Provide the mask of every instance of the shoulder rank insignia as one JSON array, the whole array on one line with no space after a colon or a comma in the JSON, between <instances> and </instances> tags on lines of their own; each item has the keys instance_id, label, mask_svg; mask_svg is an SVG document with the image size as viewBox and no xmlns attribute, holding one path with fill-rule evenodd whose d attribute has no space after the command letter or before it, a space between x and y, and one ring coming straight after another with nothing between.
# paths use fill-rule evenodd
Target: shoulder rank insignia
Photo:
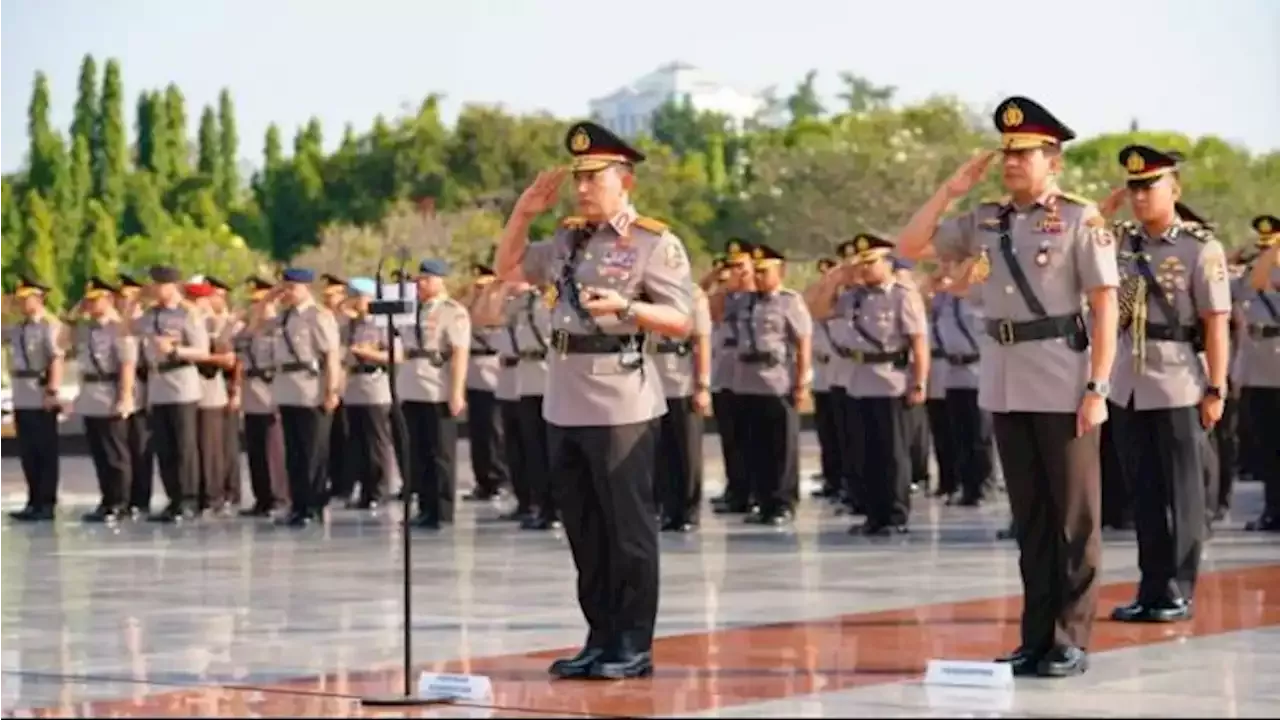
<instances>
[{"instance_id":1,"label":"shoulder rank insignia","mask_svg":"<svg viewBox=\"0 0 1280 720\"><path fill-rule=\"evenodd\" d=\"M583 228L588 224L585 218L581 216L567 216L561 219L560 224L561 227L571 229L579 229Z\"/></svg>"},{"instance_id":2,"label":"shoulder rank insignia","mask_svg":"<svg viewBox=\"0 0 1280 720\"><path fill-rule=\"evenodd\" d=\"M638 216L633 224L651 233L658 235L662 235L668 231L669 226L653 218L645 216Z\"/></svg>"},{"instance_id":3,"label":"shoulder rank insignia","mask_svg":"<svg viewBox=\"0 0 1280 720\"><path fill-rule=\"evenodd\" d=\"M1206 243L1215 239L1211 230L1203 225L1184 221L1184 229L1194 238L1202 243Z\"/></svg>"},{"instance_id":4,"label":"shoulder rank insignia","mask_svg":"<svg viewBox=\"0 0 1280 720\"><path fill-rule=\"evenodd\" d=\"M1065 192L1060 192L1058 196L1063 199L1076 204L1085 206L1094 205L1094 201L1086 197L1077 194Z\"/></svg>"},{"instance_id":5,"label":"shoulder rank insignia","mask_svg":"<svg viewBox=\"0 0 1280 720\"><path fill-rule=\"evenodd\" d=\"M979 205L993 205L1002 206L1008 204L1011 198L1009 196L997 197L993 196L984 198L980 201Z\"/></svg>"}]
</instances>

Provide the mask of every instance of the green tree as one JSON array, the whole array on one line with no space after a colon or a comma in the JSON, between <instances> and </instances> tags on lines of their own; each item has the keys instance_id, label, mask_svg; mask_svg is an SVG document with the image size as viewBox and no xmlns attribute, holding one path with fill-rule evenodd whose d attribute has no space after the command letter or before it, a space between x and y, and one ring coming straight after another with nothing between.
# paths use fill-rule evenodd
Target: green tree
<instances>
[{"instance_id":1,"label":"green tree","mask_svg":"<svg viewBox=\"0 0 1280 720\"><path fill-rule=\"evenodd\" d=\"M219 133L219 147L221 174L218 186L218 201L225 208L231 208L237 204L240 190L240 182L238 152L239 141L234 106L229 90L224 88L219 95L218 117Z\"/></svg>"},{"instance_id":2,"label":"green tree","mask_svg":"<svg viewBox=\"0 0 1280 720\"><path fill-rule=\"evenodd\" d=\"M4 292L12 292L16 284L14 280L19 252L23 237L23 213L21 192L7 176L0 185L0 196L2 204L0 211L0 265L3 269L2 283Z\"/></svg>"},{"instance_id":3,"label":"green tree","mask_svg":"<svg viewBox=\"0 0 1280 720\"><path fill-rule=\"evenodd\" d=\"M100 110L95 128L93 151L94 173L94 196L113 217L121 217L124 211L126 190L125 186L128 167L128 153L125 124L123 117L123 92L120 67L117 60L111 58L105 66Z\"/></svg>"},{"instance_id":4,"label":"green tree","mask_svg":"<svg viewBox=\"0 0 1280 720\"><path fill-rule=\"evenodd\" d=\"M124 237L136 236L157 237L162 236L170 227L172 223L164 204L156 176L146 171L139 171L131 175L128 181L127 193L128 201L124 220L120 228Z\"/></svg>"},{"instance_id":5,"label":"green tree","mask_svg":"<svg viewBox=\"0 0 1280 720\"><path fill-rule=\"evenodd\" d=\"M75 289L77 294L89 278L96 276L107 278L116 274L119 254L116 223L110 212L101 204L95 200L90 200L87 206L87 231L78 246L74 266Z\"/></svg>"},{"instance_id":6,"label":"green tree","mask_svg":"<svg viewBox=\"0 0 1280 720\"><path fill-rule=\"evenodd\" d=\"M821 117L825 112L825 108L822 103L816 88L817 70L810 70L788 98L786 104L794 122Z\"/></svg>"},{"instance_id":7,"label":"green tree","mask_svg":"<svg viewBox=\"0 0 1280 720\"><path fill-rule=\"evenodd\" d=\"M27 186L30 190L52 196L62 158L59 153L61 143L49 120L50 102L50 94L47 77L41 72L36 72L31 98L28 107L28 129L29 147L27 171Z\"/></svg>"},{"instance_id":8,"label":"green tree","mask_svg":"<svg viewBox=\"0 0 1280 720\"><path fill-rule=\"evenodd\" d=\"M154 91L142 92L138 99L136 124L137 130L137 168L148 171L164 182L175 176L171 151L174 144L169 137L168 118L162 95Z\"/></svg>"},{"instance_id":9,"label":"green tree","mask_svg":"<svg viewBox=\"0 0 1280 720\"><path fill-rule=\"evenodd\" d=\"M190 151L188 146L187 119L185 104L185 97L177 85L171 84L166 87L163 97L163 108L166 120L166 132L164 136L168 145L167 151L171 164L169 175L162 179L168 184L190 175Z\"/></svg>"},{"instance_id":10,"label":"green tree","mask_svg":"<svg viewBox=\"0 0 1280 720\"><path fill-rule=\"evenodd\" d=\"M840 72L840 79L844 88L839 96L845 103L847 112L858 113L888 107L894 98L897 89L893 86L877 86L864 77L848 71Z\"/></svg>"},{"instance_id":11,"label":"green tree","mask_svg":"<svg viewBox=\"0 0 1280 720\"><path fill-rule=\"evenodd\" d=\"M219 138L217 122L215 114L211 107L205 106L200 117L198 133L197 158L197 171L204 175L217 185L220 179L220 168L221 156L219 146Z\"/></svg>"},{"instance_id":12,"label":"green tree","mask_svg":"<svg viewBox=\"0 0 1280 720\"><path fill-rule=\"evenodd\" d=\"M63 291L57 280L57 255L55 235L55 220L48 204L37 190L27 194L19 253L15 263L18 273L50 286L49 305L55 309L62 308Z\"/></svg>"},{"instance_id":13,"label":"green tree","mask_svg":"<svg viewBox=\"0 0 1280 720\"><path fill-rule=\"evenodd\" d=\"M92 55L86 54L83 59L80 70L78 86L78 92L71 129L73 148L76 137L83 137L87 142L91 143L95 132L95 128L99 111L97 84L97 63Z\"/></svg>"}]
</instances>

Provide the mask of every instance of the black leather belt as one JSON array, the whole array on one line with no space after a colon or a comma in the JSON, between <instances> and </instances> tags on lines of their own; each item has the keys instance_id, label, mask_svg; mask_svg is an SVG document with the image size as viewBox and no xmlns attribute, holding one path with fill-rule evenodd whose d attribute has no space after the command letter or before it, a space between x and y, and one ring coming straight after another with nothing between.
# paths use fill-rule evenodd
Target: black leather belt
<instances>
[{"instance_id":1,"label":"black leather belt","mask_svg":"<svg viewBox=\"0 0 1280 720\"><path fill-rule=\"evenodd\" d=\"M528 350L526 351L520 351L518 358L520 360L537 361L541 361L546 359L547 352L544 350Z\"/></svg>"},{"instance_id":2,"label":"black leather belt","mask_svg":"<svg viewBox=\"0 0 1280 720\"><path fill-rule=\"evenodd\" d=\"M908 363L909 355L907 350L876 352L866 352L859 350L850 350L850 359L859 364L879 364L890 363L901 366L905 366Z\"/></svg>"},{"instance_id":3,"label":"black leather belt","mask_svg":"<svg viewBox=\"0 0 1280 720\"><path fill-rule=\"evenodd\" d=\"M931 358L936 359L946 359L950 356L943 350L939 349L932 349L931 352Z\"/></svg>"},{"instance_id":4,"label":"black leather belt","mask_svg":"<svg viewBox=\"0 0 1280 720\"><path fill-rule=\"evenodd\" d=\"M611 354L639 350L643 345L643 335L573 334L563 330L554 330L551 335L551 348L562 354Z\"/></svg>"},{"instance_id":5,"label":"black leather belt","mask_svg":"<svg viewBox=\"0 0 1280 720\"><path fill-rule=\"evenodd\" d=\"M1048 317L1022 322L990 319L986 320L986 331L999 345L1006 346L1027 342L1070 337L1086 334L1082 317L1078 314Z\"/></svg>"},{"instance_id":6,"label":"black leather belt","mask_svg":"<svg viewBox=\"0 0 1280 720\"><path fill-rule=\"evenodd\" d=\"M687 341L680 341L665 339L655 344L654 349L655 353L660 354L675 354L679 356L686 356L692 351L692 344Z\"/></svg>"},{"instance_id":7,"label":"black leather belt","mask_svg":"<svg viewBox=\"0 0 1280 720\"><path fill-rule=\"evenodd\" d=\"M1146 339L1151 340L1193 343L1198 342L1199 328L1197 327L1162 325L1148 323L1145 329Z\"/></svg>"},{"instance_id":8,"label":"black leather belt","mask_svg":"<svg viewBox=\"0 0 1280 720\"><path fill-rule=\"evenodd\" d=\"M775 367L781 364L780 358L776 355L772 353L762 352L751 352L738 355L738 359L741 363L749 365L765 365L769 367Z\"/></svg>"},{"instance_id":9,"label":"black leather belt","mask_svg":"<svg viewBox=\"0 0 1280 720\"><path fill-rule=\"evenodd\" d=\"M170 372L192 366L191 362L180 360L173 361L166 361L156 364L156 371L162 373Z\"/></svg>"},{"instance_id":10,"label":"black leather belt","mask_svg":"<svg viewBox=\"0 0 1280 720\"><path fill-rule=\"evenodd\" d=\"M1255 340L1264 339L1272 339L1280 337L1280 326L1273 326L1251 325L1248 328L1248 334L1250 338Z\"/></svg>"},{"instance_id":11,"label":"black leather belt","mask_svg":"<svg viewBox=\"0 0 1280 720\"><path fill-rule=\"evenodd\" d=\"M738 344L737 338L727 338L722 342L722 347L727 348L737 348Z\"/></svg>"},{"instance_id":12,"label":"black leather belt","mask_svg":"<svg viewBox=\"0 0 1280 720\"><path fill-rule=\"evenodd\" d=\"M250 379L255 379L269 382L274 379L275 370L259 368L257 369L249 369L246 373L246 377Z\"/></svg>"},{"instance_id":13,"label":"black leather belt","mask_svg":"<svg viewBox=\"0 0 1280 720\"><path fill-rule=\"evenodd\" d=\"M443 351L439 350L413 349L405 353L406 358L413 360L418 359L426 359L433 363L441 363L451 358L452 354L452 350Z\"/></svg>"},{"instance_id":14,"label":"black leather belt","mask_svg":"<svg viewBox=\"0 0 1280 720\"><path fill-rule=\"evenodd\" d=\"M505 368L510 368L517 367L520 361L520 357L505 356L500 357L500 365Z\"/></svg>"},{"instance_id":15,"label":"black leather belt","mask_svg":"<svg viewBox=\"0 0 1280 720\"><path fill-rule=\"evenodd\" d=\"M492 349L487 349L472 347L470 350L470 356L475 357L494 356L498 354L496 350Z\"/></svg>"},{"instance_id":16,"label":"black leather belt","mask_svg":"<svg viewBox=\"0 0 1280 720\"><path fill-rule=\"evenodd\" d=\"M979 362L980 358L980 354L966 354L964 355L954 355L946 356L948 362L954 366L967 366Z\"/></svg>"},{"instance_id":17,"label":"black leather belt","mask_svg":"<svg viewBox=\"0 0 1280 720\"><path fill-rule=\"evenodd\" d=\"M829 363L831 359L831 355L824 353L814 354L814 359L818 364L822 364L824 365Z\"/></svg>"},{"instance_id":18,"label":"black leather belt","mask_svg":"<svg viewBox=\"0 0 1280 720\"><path fill-rule=\"evenodd\" d=\"M349 368L349 372L352 374L361 375L372 375L380 373L383 369L383 366L372 364L357 364Z\"/></svg>"},{"instance_id":19,"label":"black leather belt","mask_svg":"<svg viewBox=\"0 0 1280 720\"><path fill-rule=\"evenodd\" d=\"M87 373L80 376L81 382L88 383L106 383L119 381L120 373Z\"/></svg>"},{"instance_id":20,"label":"black leather belt","mask_svg":"<svg viewBox=\"0 0 1280 720\"><path fill-rule=\"evenodd\" d=\"M15 370L11 372L14 379L41 379L44 375L44 371L34 370Z\"/></svg>"},{"instance_id":21,"label":"black leather belt","mask_svg":"<svg viewBox=\"0 0 1280 720\"><path fill-rule=\"evenodd\" d=\"M319 365L315 362L290 362L281 364L280 371L285 373L304 372L315 374L319 374Z\"/></svg>"}]
</instances>

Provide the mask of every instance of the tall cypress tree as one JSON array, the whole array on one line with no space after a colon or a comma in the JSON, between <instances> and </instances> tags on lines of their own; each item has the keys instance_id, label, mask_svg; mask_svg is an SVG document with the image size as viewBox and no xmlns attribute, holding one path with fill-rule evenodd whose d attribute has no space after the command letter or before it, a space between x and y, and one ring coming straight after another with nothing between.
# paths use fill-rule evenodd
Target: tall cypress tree
<instances>
[{"instance_id":1,"label":"tall cypress tree","mask_svg":"<svg viewBox=\"0 0 1280 720\"><path fill-rule=\"evenodd\" d=\"M47 77L41 72L36 72L32 93L28 109L29 164L27 178L27 189L51 196L59 170L58 165L59 161L57 149L54 144L56 136L49 121L50 95Z\"/></svg>"},{"instance_id":2,"label":"tall cypress tree","mask_svg":"<svg viewBox=\"0 0 1280 720\"><path fill-rule=\"evenodd\" d=\"M18 257L22 241L23 223L23 213L22 200L18 188L6 177L0 184L0 195L2 206L0 210L0 265L3 273L3 291L10 292L14 289Z\"/></svg>"},{"instance_id":3,"label":"tall cypress tree","mask_svg":"<svg viewBox=\"0 0 1280 720\"><path fill-rule=\"evenodd\" d=\"M93 180L92 161L88 139L81 135L74 135L74 146L70 160L68 181L70 188L67 208L63 210L60 224L63 230L59 233L58 254L59 266L64 269L66 286L69 290L76 290L83 284L85 276L80 273L81 263L71 262L80 245L85 241L88 229L87 222L92 219L88 212L88 206L91 202L101 208L100 204L92 200Z\"/></svg>"},{"instance_id":4,"label":"tall cypress tree","mask_svg":"<svg viewBox=\"0 0 1280 720\"><path fill-rule=\"evenodd\" d=\"M122 217L125 205L125 184L128 166L128 152L123 105L124 100L120 68L116 59L106 61L100 110L96 127L93 150L94 172L94 196L114 218Z\"/></svg>"},{"instance_id":5,"label":"tall cypress tree","mask_svg":"<svg viewBox=\"0 0 1280 720\"><path fill-rule=\"evenodd\" d=\"M74 267L77 278L76 289L81 288L87 279L95 275L106 277L116 274L118 260L118 250L117 225L110 212L103 205L92 199L87 206L87 230L78 247Z\"/></svg>"},{"instance_id":6,"label":"tall cypress tree","mask_svg":"<svg viewBox=\"0 0 1280 720\"><path fill-rule=\"evenodd\" d=\"M55 230L55 220L49 206L39 191L30 191L26 197L24 225L16 265L19 273L50 286L49 305L55 309L60 309L63 295L62 289L57 281Z\"/></svg>"},{"instance_id":7,"label":"tall cypress tree","mask_svg":"<svg viewBox=\"0 0 1280 720\"><path fill-rule=\"evenodd\" d=\"M71 129L71 144L74 149L75 137L84 137L87 142L91 142L95 132L95 128L99 111L97 81L97 65L93 55L87 54L83 58L80 70L78 86L78 92Z\"/></svg>"},{"instance_id":8,"label":"tall cypress tree","mask_svg":"<svg viewBox=\"0 0 1280 720\"><path fill-rule=\"evenodd\" d=\"M219 95L218 119L219 125L219 143L221 178L218 188L218 202L225 208L231 208L237 204L240 182L238 168L238 133L236 124L234 106L229 91L224 88Z\"/></svg>"},{"instance_id":9,"label":"tall cypress tree","mask_svg":"<svg viewBox=\"0 0 1280 720\"><path fill-rule=\"evenodd\" d=\"M198 132L197 171L210 179L216 187L220 178L219 171L220 160L218 127L213 109L206 105L201 113Z\"/></svg>"},{"instance_id":10,"label":"tall cypress tree","mask_svg":"<svg viewBox=\"0 0 1280 720\"><path fill-rule=\"evenodd\" d=\"M190 157L187 132L187 117L185 107L185 99L179 88L174 84L169 84L165 90L163 103L166 120L166 137L171 164L169 175L164 179L170 183L178 179L184 178L190 174Z\"/></svg>"}]
</instances>

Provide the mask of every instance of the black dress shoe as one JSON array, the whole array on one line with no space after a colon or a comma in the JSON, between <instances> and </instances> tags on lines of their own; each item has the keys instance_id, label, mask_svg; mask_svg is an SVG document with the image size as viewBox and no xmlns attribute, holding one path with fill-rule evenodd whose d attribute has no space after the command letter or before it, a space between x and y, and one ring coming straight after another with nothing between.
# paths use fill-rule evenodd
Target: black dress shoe
<instances>
[{"instance_id":1,"label":"black dress shoe","mask_svg":"<svg viewBox=\"0 0 1280 720\"><path fill-rule=\"evenodd\" d=\"M653 674L652 654L648 652L642 652L619 658L602 659L591 666L590 671L590 677L594 679L609 680L621 680L625 679L647 677Z\"/></svg>"},{"instance_id":2,"label":"black dress shoe","mask_svg":"<svg viewBox=\"0 0 1280 720\"><path fill-rule=\"evenodd\" d=\"M716 514L737 514L752 513L753 507L745 503L737 501L729 501L724 503L719 503L713 504L713 512Z\"/></svg>"},{"instance_id":3,"label":"black dress shoe","mask_svg":"<svg viewBox=\"0 0 1280 720\"><path fill-rule=\"evenodd\" d=\"M792 524L795 518L794 511L789 508L784 508L768 514L763 519L763 523L777 527L786 526Z\"/></svg>"},{"instance_id":4,"label":"black dress shoe","mask_svg":"<svg viewBox=\"0 0 1280 720\"><path fill-rule=\"evenodd\" d=\"M1042 677L1063 678L1076 676L1084 674L1088 668L1088 654L1080 648L1069 646L1057 646L1052 649L1041 658L1037 666L1037 674Z\"/></svg>"},{"instance_id":5,"label":"black dress shoe","mask_svg":"<svg viewBox=\"0 0 1280 720\"><path fill-rule=\"evenodd\" d=\"M1129 604L1117 607L1112 611L1110 616L1113 621L1120 622L1145 622L1149 621L1149 613L1148 606L1139 599Z\"/></svg>"},{"instance_id":6,"label":"black dress shoe","mask_svg":"<svg viewBox=\"0 0 1280 720\"><path fill-rule=\"evenodd\" d=\"M767 521L767 514L759 507L757 506L750 509L744 519L744 523L751 524L765 524Z\"/></svg>"},{"instance_id":7,"label":"black dress shoe","mask_svg":"<svg viewBox=\"0 0 1280 720\"><path fill-rule=\"evenodd\" d=\"M527 518L532 517L532 512L526 509L518 509L499 515L499 520L504 521L522 522Z\"/></svg>"},{"instance_id":8,"label":"black dress shoe","mask_svg":"<svg viewBox=\"0 0 1280 720\"><path fill-rule=\"evenodd\" d=\"M562 524L558 519L545 517L534 516L530 516L521 521L520 525L521 529L537 531L543 531L562 528Z\"/></svg>"},{"instance_id":9,"label":"black dress shoe","mask_svg":"<svg viewBox=\"0 0 1280 720\"><path fill-rule=\"evenodd\" d=\"M605 651L601 648L586 647L575 656L571 658L556 659L549 668L549 673L556 677L564 679L589 677L592 666L605 656Z\"/></svg>"},{"instance_id":10,"label":"black dress shoe","mask_svg":"<svg viewBox=\"0 0 1280 720\"><path fill-rule=\"evenodd\" d=\"M439 518L429 514L421 513L411 520L411 525L417 529L430 530L439 530L442 526Z\"/></svg>"},{"instance_id":11,"label":"black dress shoe","mask_svg":"<svg viewBox=\"0 0 1280 720\"><path fill-rule=\"evenodd\" d=\"M1002 529L997 532L997 539L1004 540L1016 539L1017 537L1016 527L1011 524L1008 528Z\"/></svg>"},{"instance_id":12,"label":"black dress shoe","mask_svg":"<svg viewBox=\"0 0 1280 720\"><path fill-rule=\"evenodd\" d=\"M1244 530L1254 532L1280 532L1280 514L1265 513L1256 520L1246 523Z\"/></svg>"},{"instance_id":13,"label":"black dress shoe","mask_svg":"<svg viewBox=\"0 0 1280 720\"><path fill-rule=\"evenodd\" d=\"M1041 654L1019 647L1009 654L998 658L994 662L1011 664L1012 675L1019 677L1025 677L1038 675L1038 665L1041 658Z\"/></svg>"},{"instance_id":14,"label":"black dress shoe","mask_svg":"<svg viewBox=\"0 0 1280 720\"><path fill-rule=\"evenodd\" d=\"M690 533L697 529L697 525L687 521L671 518L665 521L661 527L662 532Z\"/></svg>"},{"instance_id":15,"label":"black dress shoe","mask_svg":"<svg viewBox=\"0 0 1280 720\"><path fill-rule=\"evenodd\" d=\"M1149 623L1166 623L1190 620L1194 615L1191 603L1180 598L1173 600L1166 599L1149 602L1137 601L1128 605L1116 608L1111 615L1112 620L1120 622Z\"/></svg>"}]
</instances>

